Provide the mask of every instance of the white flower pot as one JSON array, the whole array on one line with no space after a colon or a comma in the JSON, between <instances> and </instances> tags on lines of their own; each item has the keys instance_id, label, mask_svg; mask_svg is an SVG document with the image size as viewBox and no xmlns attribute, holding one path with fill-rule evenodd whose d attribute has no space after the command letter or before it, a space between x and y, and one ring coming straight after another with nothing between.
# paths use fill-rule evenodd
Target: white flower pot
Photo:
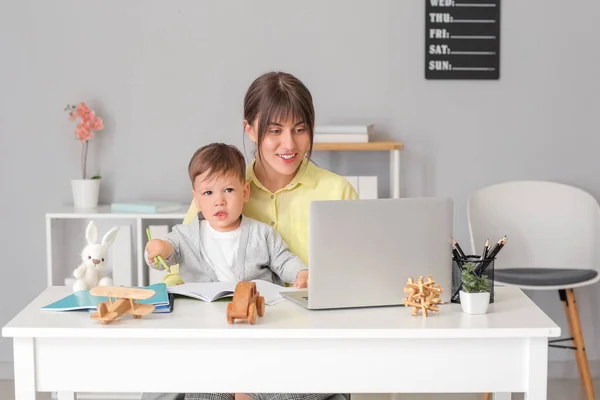
<instances>
[{"instance_id":1,"label":"white flower pot","mask_svg":"<svg viewBox=\"0 0 600 400\"><path fill-rule=\"evenodd\" d=\"M100 179L73 179L71 182L73 198L74 207L78 209L94 209L98 207L99 192L100 184Z\"/></svg>"},{"instance_id":2,"label":"white flower pot","mask_svg":"<svg viewBox=\"0 0 600 400\"><path fill-rule=\"evenodd\" d=\"M460 293L460 301L461 307L463 312L474 315L487 313L489 305L490 296L490 292L474 293L468 293L461 290Z\"/></svg>"}]
</instances>

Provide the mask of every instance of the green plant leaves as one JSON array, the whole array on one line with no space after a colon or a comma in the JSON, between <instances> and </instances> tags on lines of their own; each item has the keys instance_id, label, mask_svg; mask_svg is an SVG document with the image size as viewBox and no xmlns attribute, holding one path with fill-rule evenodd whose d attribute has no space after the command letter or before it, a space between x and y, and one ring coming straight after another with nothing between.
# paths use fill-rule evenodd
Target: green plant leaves
<instances>
[{"instance_id":1,"label":"green plant leaves","mask_svg":"<svg viewBox=\"0 0 600 400\"><path fill-rule=\"evenodd\" d=\"M464 264L464 270L463 268L462 273L463 291L470 293L474 293L489 292L491 287L491 282L489 278L484 275L480 276L476 275L475 271L477 267L475 264L469 262Z\"/></svg>"}]
</instances>

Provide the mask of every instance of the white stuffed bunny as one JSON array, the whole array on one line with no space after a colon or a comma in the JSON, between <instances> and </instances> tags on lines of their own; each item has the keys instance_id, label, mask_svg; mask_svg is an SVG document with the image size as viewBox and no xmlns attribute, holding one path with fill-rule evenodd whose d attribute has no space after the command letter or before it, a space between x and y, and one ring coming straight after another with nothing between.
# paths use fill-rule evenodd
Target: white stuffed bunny
<instances>
[{"instance_id":1,"label":"white stuffed bunny","mask_svg":"<svg viewBox=\"0 0 600 400\"><path fill-rule=\"evenodd\" d=\"M113 283L111 277L102 277L103 270L107 262L108 248L113 242L118 231L118 227L114 227L104 235L100 244L97 244L98 233L98 229L94 221L90 221L87 227L86 232L87 245L84 248L81 253L82 262L72 275L77 279L73 286L73 291L88 290L98 286L112 286Z\"/></svg>"}]
</instances>

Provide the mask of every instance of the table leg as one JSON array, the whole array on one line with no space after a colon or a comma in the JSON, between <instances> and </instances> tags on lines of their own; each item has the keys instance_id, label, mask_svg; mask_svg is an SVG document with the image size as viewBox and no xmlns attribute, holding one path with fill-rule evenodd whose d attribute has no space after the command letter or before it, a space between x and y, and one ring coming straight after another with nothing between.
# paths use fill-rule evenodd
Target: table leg
<instances>
[{"instance_id":1,"label":"table leg","mask_svg":"<svg viewBox=\"0 0 600 400\"><path fill-rule=\"evenodd\" d=\"M58 392L58 396L57 400L76 400L76 396L74 392Z\"/></svg>"},{"instance_id":2,"label":"table leg","mask_svg":"<svg viewBox=\"0 0 600 400\"><path fill-rule=\"evenodd\" d=\"M400 198L400 152L399 148L394 150L390 150L390 190L391 198Z\"/></svg>"},{"instance_id":3,"label":"table leg","mask_svg":"<svg viewBox=\"0 0 600 400\"><path fill-rule=\"evenodd\" d=\"M528 386L524 396L524 400L547 400L547 395L548 343L547 338L532 338L530 340L527 358L527 364L525 369L528 375Z\"/></svg>"},{"instance_id":4,"label":"table leg","mask_svg":"<svg viewBox=\"0 0 600 400\"><path fill-rule=\"evenodd\" d=\"M15 400L36 400L35 371L34 338L13 338L14 360L14 373L15 395Z\"/></svg>"}]
</instances>

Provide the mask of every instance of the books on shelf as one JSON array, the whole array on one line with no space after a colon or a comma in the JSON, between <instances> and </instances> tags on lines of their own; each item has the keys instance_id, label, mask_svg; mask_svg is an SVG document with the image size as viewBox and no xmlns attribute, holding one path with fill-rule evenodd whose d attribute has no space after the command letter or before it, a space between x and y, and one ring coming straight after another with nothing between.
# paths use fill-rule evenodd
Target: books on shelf
<instances>
[{"instance_id":1,"label":"books on shelf","mask_svg":"<svg viewBox=\"0 0 600 400\"><path fill-rule=\"evenodd\" d=\"M348 133L359 134L365 134L369 135L374 133L374 124L369 124L367 125L315 125L314 132L316 134L344 134Z\"/></svg>"},{"instance_id":2,"label":"books on shelf","mask_svg":"<svg viewBox=\"0 0 600 400\"><path fill-rule=\"evenodd\" d=\"M238 282L233 281L231 282L214 282L192 283L186 283L175 286L171 286L167 288L168 292L174 294L193 298L208 302L212 302L222 299L233 297L236 286ZM265 298L265 305L274 305L284 299L279 292L294 291L299 290L292 287L284 287L267 281L259 280L253 280L256 284L258 293Z\"/></svg>"},{"instance_id":3,"label":"books on shelf","mask_svg":"<svg viewBox=\"0 0 600 400\"><path fill-rule=\"evenodd\" d=\"M111 203L111 212L149 213L161 213L178 212L187 210L183 204L173 202L157 201L137 201L133 202L115 202Z\"/></svg>"},{"instance_id":4,"label":"books on shelf","mask_svg":"<svg viewBox=\"0 0 600 400\"><path fill-rule=\"evenodd\" d=\"M105 301L109 301L108 297L91 295L90 290L81 290L73 293L57 301L47 305L41 308L42 311L60 312L65 311L87 311L92 312L97 310L97 305ZM155 307L154 313L168 313L172 311L173 307L173 296L168 293L166 285L162 282L157 284L144 287L155 291L155 295L148 299L144 300L139 300L139 304L153 304Z\"/></svg>"},{"instance_id":5,"label":"books on shelf","mask_svg":"<svg viewBox=\"0 0 600 400\"><path fill-rule=\"evenodd\" d=\"M368 143L369 139L368 135L364 134L319 134L315 133L313 143Z\"/></svg>"},{"instance_id":6,"label":"books on shelf","mask_svg":"<svg viewBox=\"0 0 600 400\"><path fill-rule=\"evenodd\" d=\"M374 124L368 125L316 125L314 129L314 143L365 143L369 142L369 136L374 132Z\"/></svg>"}]
</instances>

